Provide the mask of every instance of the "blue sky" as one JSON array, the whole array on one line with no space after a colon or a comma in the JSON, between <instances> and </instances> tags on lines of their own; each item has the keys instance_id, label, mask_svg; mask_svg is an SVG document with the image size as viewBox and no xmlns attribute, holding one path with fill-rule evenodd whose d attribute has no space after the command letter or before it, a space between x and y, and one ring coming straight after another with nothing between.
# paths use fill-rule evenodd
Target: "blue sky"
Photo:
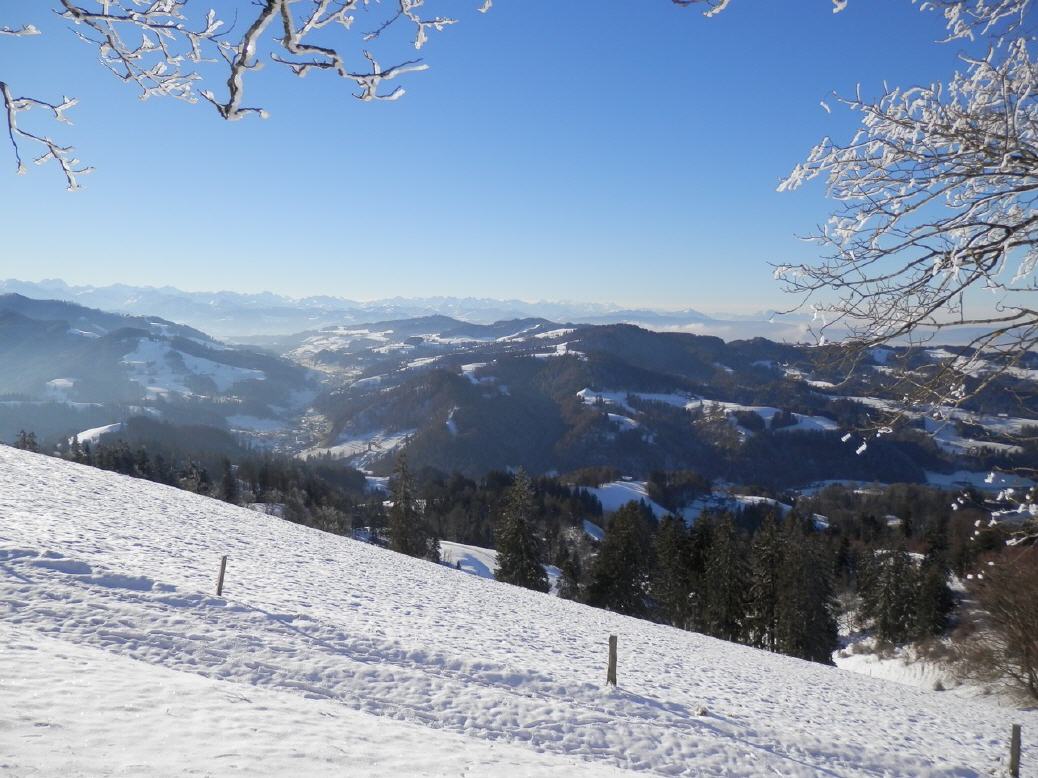
<instances>
[{"instance_id":1,"label":"blue sky","mask_svg":"<svg viewBox=\"0 0 1038 778\"><path fill-rule=\"evenodd\" d=\"M824 219L829 207L817 185L791 195L774 192L779 180L823 134L848 137L854 118L818 106L830 91L876 90L884 79L904 85L948 76L956 49L931 44L941 30L939 19L904 0L853 0L844 13L833 15L830 0L733 0L730 10L712 19L664 0L500 0L488 15L477 14L475 0L428 0L429 12L449 11L462 22L435 36L422 53L431 70L407 78L407 96L394 103L364 104L349 96L349 83L317 73L300 80L271 65L249 77L249 95L269 109L270 119L223 123L210 107L159 99L144 102L100 67L92 50L42 11L39 0L6 2L2 25L36 22L47 34L25 39L0 38L0 76L19 94L78 97L71 127L48 128L97 169L80 193L65 193L58 169L45 165L17 178L9 149L0 145L0 194L4 233L0 277L63 278L71 283L172 285L187 289L270 290L290 295L331 294L357 298L441 295L609 301L627 305L743 312L786 304L767 263L809 258L814 248L795 239Z\"/></svg>"}]
</instances>

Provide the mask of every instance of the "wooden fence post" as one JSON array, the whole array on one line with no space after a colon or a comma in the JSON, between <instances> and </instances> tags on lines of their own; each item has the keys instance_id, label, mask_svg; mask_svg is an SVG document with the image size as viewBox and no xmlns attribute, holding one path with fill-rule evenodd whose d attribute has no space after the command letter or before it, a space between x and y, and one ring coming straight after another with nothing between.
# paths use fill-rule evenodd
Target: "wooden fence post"
<instances>
[{"instance_id":1,"label":"wooden fence post","mask_svg":"<svg viewBox=\"0 0 1038 778\"><path fill-rule=\"evenodd\" d=\"M1014 778L1019 778L1020 772L1021 740L1021 724L1012 724L1011 743L1011 748L1009 764L1009 769L1010 775Z\"/></svg>"},{"instance_id":2,"label":"wooden fence post","mask_svg":"<svg viewBox=\"0 0 1038 778\"><path fill-rule=\"evenodd\" d=\"M217 596L222 596L222 593L224 581L226 566L228 557L224 555L221 560L219 575L217 585Z\"/></svg>"},{"instance_id":3,"label":"wooden fence post","mask_svg":"<svg viewBox=\"0 0 1038 778\"><path fill-rule=\"evenodd\" d=\"M617 684L617 675L616 671L617 661L617 635L610 635L609 640L609 656L607 674L607 683L616 686Z\"/></svg>"}]
</instances>

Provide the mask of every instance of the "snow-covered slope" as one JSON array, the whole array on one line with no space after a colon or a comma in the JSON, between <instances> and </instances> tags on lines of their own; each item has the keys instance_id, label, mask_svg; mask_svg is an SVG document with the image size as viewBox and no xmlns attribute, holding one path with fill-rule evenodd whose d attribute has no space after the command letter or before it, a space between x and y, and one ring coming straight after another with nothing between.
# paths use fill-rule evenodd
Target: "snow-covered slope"
<instances>
[{"instance_id":1,"label":"snow-covered slope","mask_svg":"<svg viewBox=\"0 0 1038 778\"><path fill-rule=\"evenodd\" d=\"M1033 748L1038 712L1019 713L893 684L607 613L479 578L164 487L0 447L0 759L13 775L226 773L391 775L461 774L471 768L490 775L609 775L618 770L675 775L836 775L959 776L992 774L1002 768L1010 722L1024 723L1025 755ZM620 636L619 689L603 685L607 635ZM224 597L214 596L214 577L222 554L229 556Z\"/></svg>"},{"instance_id":2,"label":"snow-covered slope","mask_svg":"<svg viewBox=\"0 0 1038 778\"><path fill-rule=\"evenodd\" d=\"M448 541L440 541L441 561L445 564L470 574L489 579L495 579L495 571L497 567L497 554L496 550ZM553 565L544 565L553 594L557 592L561 571Z\"/></svg>"}]
</instances>

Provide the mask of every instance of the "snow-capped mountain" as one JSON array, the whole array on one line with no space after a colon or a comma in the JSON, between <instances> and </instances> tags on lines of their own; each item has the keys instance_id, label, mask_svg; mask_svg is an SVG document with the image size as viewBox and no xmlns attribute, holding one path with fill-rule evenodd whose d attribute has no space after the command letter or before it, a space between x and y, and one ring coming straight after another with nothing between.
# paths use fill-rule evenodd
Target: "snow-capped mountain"
<instances>
[{"instance_id":1,"label":"snow-capped mountain","mask_svg":"<svg viewBox=\"0 0 1038 778\"><path fill-rule=\"evenodd\" d=\"M187 292L171 287L140 287L117 284L103 287L70 285L58 279L34 282L11 279L0 281L0 293L16 293L35 298L67 300L81 305L128 314L159 316L196 327L219 337L234 338L283 335L332 326L431 316L446 316L467 322L487 324L510 319L540 318L596 324L629 323L653 329L683 331L717 335L727 339L761 336L793 342L805 339L806 321L796 316L776 321L771 313L754 316L713 316L691 309L668 311L626 308L613 304L444 297L414 298L395 297L365 302L330 296L292 298L267 292L255 294L228 292Z\"/></svg>"},{"instance_id":2,"label":"snow-capped mountain","mask_svg":"<svg viewBox=\"0 0 1038 778\"><path fill-rule=\"evenodd\" d=\"M446 775L473 771L496 775L638 775L935 776L992 775L1004 770L1010 724L1023 723L1025 753L1033 751L1038 712L1000 708L987 700L902 686L590 608L400 555L156 484L0 447L0 698L4 700L3 767L14 775L242 773L253 775ZM619 641L618 687L605 685L606 644L612 633ZM215 577L223 555L229 557L223 595L215 595Z\"/></svg>"}]
</instances>

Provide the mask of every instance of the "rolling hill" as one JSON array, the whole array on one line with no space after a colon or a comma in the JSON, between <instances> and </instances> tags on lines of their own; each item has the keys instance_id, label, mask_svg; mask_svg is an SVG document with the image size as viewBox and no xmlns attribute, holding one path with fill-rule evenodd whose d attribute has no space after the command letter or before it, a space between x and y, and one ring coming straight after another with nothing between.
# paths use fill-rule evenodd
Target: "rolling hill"
<instances>
[{"instance_id":1,"label":"rolling hill","mask_svg":"<svg viewBox=\"0 0 1038 778\"><path fill-rule=\"evenodd\" d=\"M317 383L310 371L294 362L251 349L228 346L197 330L158 318L113 314L62 301L30 299L16 294L0 295L0 359L5 367L0 373L0 439L9 439L18 428L34 429L40 436L61 436L122 421L132 415L148 415L186 423L202 423L240 430L244 433L271 431L293 425L300 410L316 395Z\"/></svg>"}]
</instances>

